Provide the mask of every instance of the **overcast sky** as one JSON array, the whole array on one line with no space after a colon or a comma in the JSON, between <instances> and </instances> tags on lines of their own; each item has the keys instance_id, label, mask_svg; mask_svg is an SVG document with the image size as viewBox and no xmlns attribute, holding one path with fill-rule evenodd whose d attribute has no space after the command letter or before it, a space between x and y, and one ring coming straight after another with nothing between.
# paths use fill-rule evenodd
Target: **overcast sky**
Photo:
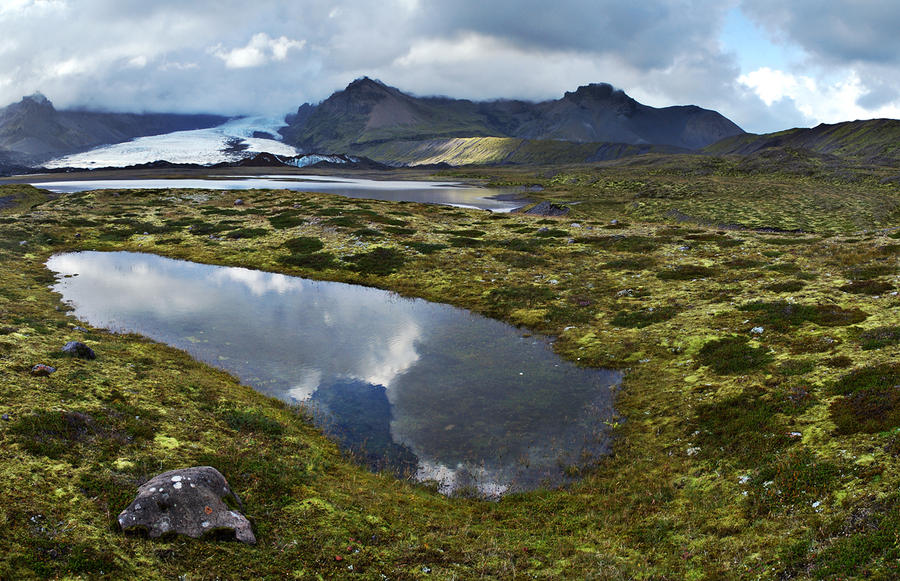
<instances>
[{"instance_id":1,"label":"overcast sky","mask_svg":"<svg viewBox=\"0 0 900 581\"><path fill-rule=\"evenodd\" d=\"M285 114L305 102L317 102L364 74L418 95L438 94L475 99L518 98L537 100L560 98L565 91L593 82L610 82L647 105L695 104L720 111L750 132L764 132L828 122L879 117L900 118L900 0L639 0L379 0L0 0L0 106L40 90L58 106L134 110Z\"/></svg>"}]
</instances>

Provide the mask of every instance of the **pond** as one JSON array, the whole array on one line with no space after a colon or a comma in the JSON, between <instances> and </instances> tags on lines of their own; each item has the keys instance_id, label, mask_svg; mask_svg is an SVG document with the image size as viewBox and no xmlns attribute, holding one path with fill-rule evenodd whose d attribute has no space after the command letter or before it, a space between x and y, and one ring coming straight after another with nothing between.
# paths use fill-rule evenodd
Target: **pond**
<instances>
[{"instance_id":1,"label":"pond","mask_svg":"<svg viewBox=\"0 0 900 581\"><path fill-rule=\"evenodd\" d=\"M554 355L547 340L468 311L363 286L311 280L241 268L211 266L133 252L81 252L55 255L46 264L59 278L53 287L74 310L76 318L116 332L135 332L186 351L197 359L226 370L260 392L310 409L319 427L375 469L386 469L424 481L436 481L444 494L462 488L487 496L565 483L572 468L595 462L610 450L609 422L614 418L613 399L621 377L617 371L580 368Z\"/></svg>"},{"instance_id":2,"label":"pond","mask_svg":"<svg viewBox=\"0 0 900 581\"><path fill-rule=\"evenodd\" d=\"M308 175L262 175L241 177L229 176L187 179L183 178L159 179L96 179L65 181L39 181L27 182L34 186L59 193L70 193L98 189L139 189L197 188L225 190L278 189L327 193L353 198L430 203L489 210L497 212L507 212L525 205L529 202L523 199L509 199L503 190L478 187L455 182L438 182L407 180L378 180Z\"/></svg>"}]
</instances>

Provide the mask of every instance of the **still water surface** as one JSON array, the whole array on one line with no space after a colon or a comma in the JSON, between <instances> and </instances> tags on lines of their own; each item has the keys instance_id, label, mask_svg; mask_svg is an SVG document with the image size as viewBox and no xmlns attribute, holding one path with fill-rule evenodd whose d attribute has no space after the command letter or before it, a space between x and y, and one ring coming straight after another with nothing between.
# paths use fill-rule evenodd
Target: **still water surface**
<instances>
[{"instance_id":1,"label":"still water surface","mask_svg":"<svg viewBox=\"0 0 900 581\"><path fill-rule=\"evenodd\" d=\"M54 287L75 310L73 315L93 325L121 332L135 332L185 350L198 359L228 371L261 392L312 409L319 426L375 468L387 468L425 480L436 480L445 493L465 485L487 496L565 482L566 467L593 462L609 450L608 422L614 415L612 399L621 376L615 371L581 369L555 356L544 339L523 336L520 330L465 310L357 285L316 281L241 268L211 266L145 254L121 252L82 252L56 255L46 265L60 277Z\"/></svg>"},{"instance_id":2,"label":"still water surface","mask_svg":"<svg viewBox=\"0 0 900 581\"><path fill-rule=\"evenodd\" d=\"M242 177L214 177L199 179L130 179L30 182L33 186L60 193L70 193L98 189L146 189L193 188L227 190L278 189L327 193L353 198L430 203L507 212L527 204L527 200L513 200L496 198L503 194L503 190L477 187L454 182L438 182L403 180L376 180L319 176L262 175Z\"/></svg>"}]
</instances>

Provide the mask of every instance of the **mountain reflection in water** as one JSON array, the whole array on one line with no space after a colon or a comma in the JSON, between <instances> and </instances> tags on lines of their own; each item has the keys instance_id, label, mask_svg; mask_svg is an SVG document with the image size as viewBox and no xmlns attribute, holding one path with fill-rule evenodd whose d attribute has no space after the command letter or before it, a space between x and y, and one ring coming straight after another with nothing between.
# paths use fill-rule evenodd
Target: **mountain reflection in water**
<instances>
[{"instance_id":1,"label":"mountain reflection in water","mask_svg":"<svg viewBox=\"0 0 900 581\"><path fill-rule=\"evenodd\" d=\"M487 495L562 483L568 466L589 463L609 451L608 421L615 415L611 402L620 377L616 371L582 369L557 357L542 338L524 337L516 328L454 307L406 298L374 288L304 279L240 268L212 266L135 253L86 252L55 255L46 265L61 277L54 287L75 309L74 316L98 327L138 333L185 350L201 360L228 371L263 393L312 408L317 424L373 467L414 474L419 480L437 480L445 493L465 485Z\"/></svg>"}]
</instances>

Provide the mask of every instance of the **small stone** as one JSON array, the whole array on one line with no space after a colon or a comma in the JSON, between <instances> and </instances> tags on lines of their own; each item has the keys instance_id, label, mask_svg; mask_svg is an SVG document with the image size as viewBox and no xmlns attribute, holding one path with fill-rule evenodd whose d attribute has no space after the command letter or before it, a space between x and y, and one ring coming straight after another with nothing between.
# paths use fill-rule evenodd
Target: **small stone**
<instances>
[{"instance_id":1,"label":"small stone","mask_svg":"<svg viewBox=\"0 0 900 581\"><path fill-rule=\"evenodd\" d=\"M92 360L96 358L95 352L89 347L82 342L74 341L69 341L62 349L63 352L77 358L88 359Z\"/></svg>"},{"instance_id":2,"label":"small stone","mask_svg":"<svg viewBox=\"0 0 900 581\"><path fill-rule=\"evenodd\" d=\"M36 364L31 370L31 375L37 377L47 377L56 371L56 368L48 365L42 364Z\"/></svg>"},{"instance_id":3,"label":"small stone","mask_svg":"<svg viewBox=\"0 0 900 581\"><path fill-rule=\"evenodd\" d=\"M237 199L234 201L234 205L236 206L240 206L244 205L244 201L241 199Z\"/></svg>"},{"instance_id":4,"label":"small stone","mask_svg":"<svg viewBox=\"0 0 900 581\"><path fill-rule=\"evenodd\" d=\"M756 326L751 329L751 334L761 335L764 331L764 328L760 326Z\"/></svg>"},{"instance_id":5,"label":"small stone","mask_svg":"<svg viewBox=\"0 0 900 581\"><path fill-rule=\"evenodd\" d=\"M9 421L10 419L10 417L8 413L4 413L0 418L1 419L4 421Z\"/></svg>"}]
</instances>

